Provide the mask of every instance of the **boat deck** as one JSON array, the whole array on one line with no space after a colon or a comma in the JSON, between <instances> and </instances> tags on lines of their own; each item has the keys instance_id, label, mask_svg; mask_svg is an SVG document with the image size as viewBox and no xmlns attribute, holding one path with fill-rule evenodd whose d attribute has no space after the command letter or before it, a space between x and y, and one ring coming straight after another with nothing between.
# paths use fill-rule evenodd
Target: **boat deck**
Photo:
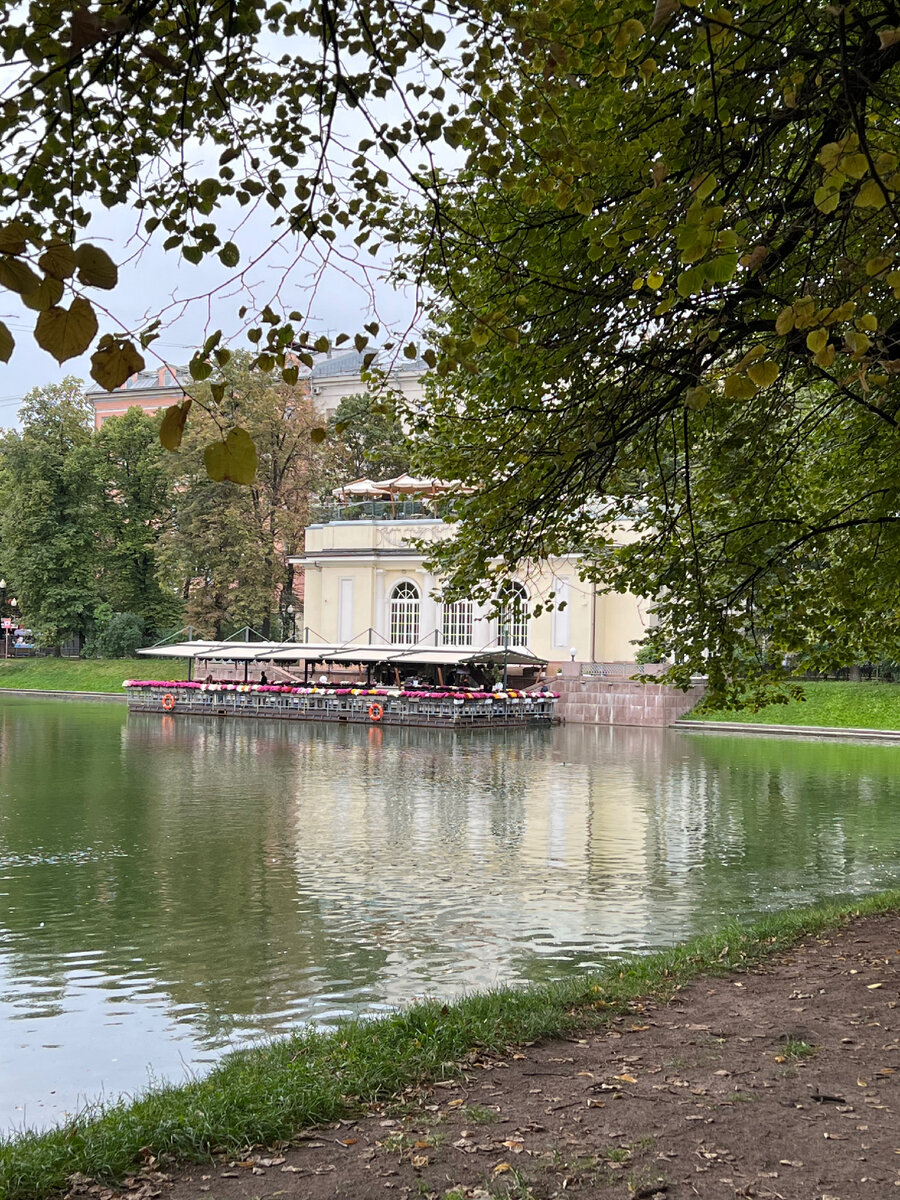
<instances>
[{"instance_id":1,"label":"boat deck","mask_svg":"<svg viewBox=\"0 0 900 1200\"><path fill-rule=\"evenodd\" d=\"M144 681L128 680L124 685L130 710L187 715L359 723L369 725L433 726L475 730L521 726L553 722L557 697L553 693L445 691L337 687Z\"/></svg>"}]
</instances>

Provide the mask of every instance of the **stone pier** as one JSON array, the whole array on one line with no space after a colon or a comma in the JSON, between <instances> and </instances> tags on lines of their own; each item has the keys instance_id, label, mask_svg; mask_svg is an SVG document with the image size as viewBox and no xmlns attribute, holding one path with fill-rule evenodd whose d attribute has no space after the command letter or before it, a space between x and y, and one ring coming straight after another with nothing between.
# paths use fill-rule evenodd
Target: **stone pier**
<instances>
[{"instance_id":1,"label":"stone pier","mask_svg":"<svg viewBox=\"0 0 900 1200\"><path fill-rule=\"evenodd\" d=\"M566 665L563 676L551 681L551 685L560 695L556 714L564 722L576 724L642 726L668 726L691 710L700 700L705 690L705 684L699 682L685 692L671 686L654 683L640 683L627 678L613 678L598 676L581 676L578 664Z\"/></svg>"}]
</instances>

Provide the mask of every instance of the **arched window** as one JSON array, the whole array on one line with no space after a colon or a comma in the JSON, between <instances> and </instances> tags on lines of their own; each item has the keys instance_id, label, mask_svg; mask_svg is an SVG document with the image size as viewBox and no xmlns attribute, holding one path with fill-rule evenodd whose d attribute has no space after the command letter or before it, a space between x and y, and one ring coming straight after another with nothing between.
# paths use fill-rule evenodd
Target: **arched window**
<instances>
[{"instance_id":1,"label":"arched window","mask_svg":"<svg viewBox=\"0 0 900 1200\"><path fill-rule=\"evenodd\" d=\"M442 637L444 645L471 645L473 637L474 607L472 600L464 599L453 603L444 605L443 610Z\"/></svg>"},{"instance_id":2,"label":"arched window","mask_svg":"<svg viewBox=\"0 0 900 1200\"><path fill-rule=\"evenodd\" d=\"M392 644L413 644L419 640L420 615L420 593L418 588L410 582L401 582L392 589L390 597L390 639Z\"/></svg>"},{"instance_id":3,"label":"arched window","mask_svg":"<svg viewBox=\"0 0 900 1200\"><path fill-rule=\"evenodd\" d=\"M520 582L510 582L503 589L504 602L500 612L498 623L498 641L504 645L518 647L526 647L528 642L527 590Z\"/></svg>"}]
</instances>

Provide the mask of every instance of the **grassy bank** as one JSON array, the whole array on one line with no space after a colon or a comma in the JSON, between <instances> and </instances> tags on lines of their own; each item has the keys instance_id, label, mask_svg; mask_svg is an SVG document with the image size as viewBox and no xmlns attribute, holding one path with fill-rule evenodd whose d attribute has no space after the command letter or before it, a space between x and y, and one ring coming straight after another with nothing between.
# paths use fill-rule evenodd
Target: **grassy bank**
<instances>
[{"instance_id":1,"label":"grassy bank","mask_svg":"<svg viewBox=\"0 0 900 1200\"><path fill-rule=\"evenodd\" d=\"M851 916L900 908L900 892L890 892L842 905L832 904L770 916L750 926L733 926L663 952L610 966L603 974L520 991L499 991L470 997L452 1006L430 1001L389 1017L367 1022L344 1023L333 1033L302 1032L259 1049L232 1055L208 1076L185 1086L156 1089L130 1104L83 1114L61 1129L0 1144L0 1195L6 1200L39 1200L60 1188L74 1171L112 1182L137 1166L143 1148L150 1147L157 1155L200 1160L216 1149L235 1150L288 1138L301 1127L330 1120L418 1081L454 1075L458 1061L473 1047L502 1051L514 1044L604 1024L641 996L665 997L697 976L747 967L787 947L805 935L836 926Z\"/></svg>"},{"instance_id":2,"label":"grassy bank","mask_svg":"<svg viewBox=\"0 0 900 1200\"><path fill-rule=\"evenodd\" d=\"M11 688L34 690L102 692L120 694L123 680L130 677L151 679L178 680L187 678L187 661L180 659L83 659L42 658L0 659L0 689Z\"/></svg>"},{"instance_id":3,"label":"grassy bank","mask_svg":"<svg viewBox=\"0 0 900 1200\"><path fill-rule=\"evenodd\" d=\"M900 684L856 682L812 682L803 684L805 701L765 706L756 711L744 710L740 711L716 710L690 713L687 719L702 721L708 720L779 725L816 726L900 730Z\"/></svg>"}]
</instances>

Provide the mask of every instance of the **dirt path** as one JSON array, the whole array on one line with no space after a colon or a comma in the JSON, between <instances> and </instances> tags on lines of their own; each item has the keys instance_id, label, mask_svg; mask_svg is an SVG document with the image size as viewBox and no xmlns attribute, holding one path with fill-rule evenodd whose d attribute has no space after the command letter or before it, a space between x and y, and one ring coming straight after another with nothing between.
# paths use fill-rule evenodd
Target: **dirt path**
<instances>
[{"instance_id":1,"label":"dirt path","mask_svg":"<svg viewBox=\"0 0 900 1200\"><path fill-rule=\"evenodd\" d=\"M526 1046L507 1060L471 1057L462 1081L425 1088L370 1116L306 1133L290 1146L163 1176L152 1162L123 1194L137 1200L159 1195L165 1200L362 1200L369 1197L543 1200L557 1196L675 1200L757 1197L761 1200L881 1200L900 1192L900 915L859 919L844 929L801 943L791 953L751 973L699 981L667 1004L648 1003L601 1035ZM81 1180L69 1195L118 1196Z\"/></svg>"}]
</instances>

